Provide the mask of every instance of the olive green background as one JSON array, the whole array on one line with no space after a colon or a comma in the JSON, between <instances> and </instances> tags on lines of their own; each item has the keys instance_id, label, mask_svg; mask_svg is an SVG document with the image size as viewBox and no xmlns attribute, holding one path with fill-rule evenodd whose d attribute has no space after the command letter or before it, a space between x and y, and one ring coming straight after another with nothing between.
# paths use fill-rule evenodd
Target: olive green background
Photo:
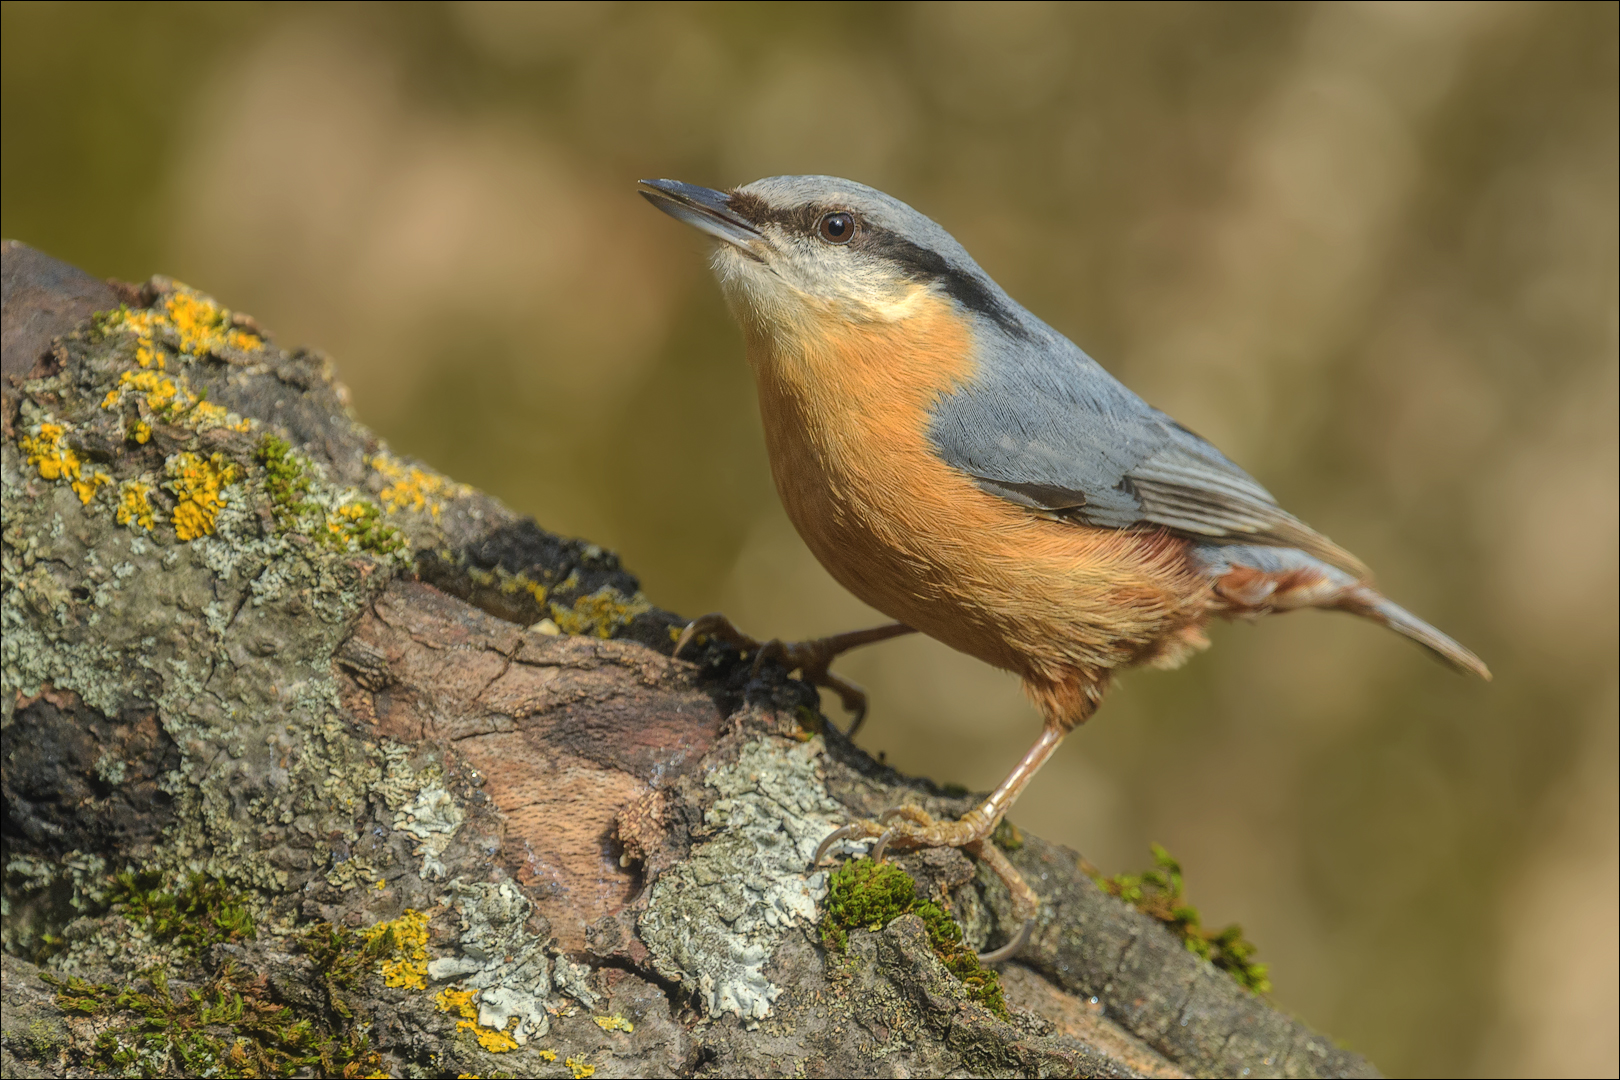
<instances>
[{"instance_id":1,"label":"olive green background","mask_svg":"<svg viewBox=\"0 0 1620 1080\"><path fill-rule=\"evenodd\" d=\"M655 603L692 614L719 608L762 637L828 633L878 621L815 565L776 505L739 338L705 269L705 242L634 194L643 175L725 187L788 171L840 173L886 189L942 222L1013 296L1082 345L1137 391L1225 449L1297 513L1372 564L1389 594L1479 652L1498 675L1490 686L1455 676L1397 637L1347 617L1310 613L1214 630L1216 648L1176 673L1132 673L1038 778L1013 818L1113 871L1141 868L1153 839L1180 856L1206 922L1241 921L1272 965L1276 1000L1397 1074L1614 1074L1617 1052L1617 12L1614 4L686 6L4 4L1 231L105 276L174 275L257 317L286 345L316 345L334 356L360 415L400 450L493 492L546 527L619 549ZM863 744L903 768L982 789L993 785L1037 731L1012 679L924 640L879 645L840 664L873 693Z\"/></svg>"}]
</instances>

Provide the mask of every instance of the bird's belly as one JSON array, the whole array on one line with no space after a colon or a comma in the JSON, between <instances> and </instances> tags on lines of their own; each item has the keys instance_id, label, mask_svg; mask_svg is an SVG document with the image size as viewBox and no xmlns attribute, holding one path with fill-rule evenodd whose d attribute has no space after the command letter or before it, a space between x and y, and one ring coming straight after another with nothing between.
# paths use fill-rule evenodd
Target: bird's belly
<instances>
[{"instance_id":1,"label":"bird's belly","mask_svg":"<svg viewBox=\"0 0 1620 1080\"><path fill-rule=\"evenodd\" d=\"M806 424L799 410L766 408L765 420L773 475L786 512L811 551L838 582L876 610L986 662L1038 680L1075 668L1109 669L1141 659L1162 636L1188 623L1189 612L1209 585L1187 573L1183 542L1157 534L1125 533L1044 519L983 490L936 455L922 432L845 414L843 423Z\"/></svg>"},{"instance_id":2,"label":"bird's belly","mask_svg":"<svg viewBox=\"0 0 1620 1080\"><path fill-rule=\"evenodd\" d=\"M886 476L896 463L891 461L870 466L856 477L840 462L818 460L808 466L801 455L772 453L773 473L785 510L807 546L830 575L859 599L894 619L998 666L1013 666L998 646L1000 635L984 632L981 608L991 599L961 587L969 576L955 542L930 522L919 529L916 518L899 505L900 478Z\"/></svg>"}]
</instances>

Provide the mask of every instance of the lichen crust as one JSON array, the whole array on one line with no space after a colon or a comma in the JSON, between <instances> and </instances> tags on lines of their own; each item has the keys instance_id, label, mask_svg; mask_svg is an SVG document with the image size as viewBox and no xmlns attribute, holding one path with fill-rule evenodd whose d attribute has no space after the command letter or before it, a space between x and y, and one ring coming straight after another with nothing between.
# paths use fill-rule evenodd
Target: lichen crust
<instances>
[{"instance_id":1,"label":"lichen crust","mask_svg":"<svg viewBox=\"0 0 1620 1080\"><path fill-rule=\"evenodd\" d=\"M387 746L355 739L342 718L330 659L367 602L409 559L369 493L333 482L324 468L299 457L305 498L320 511L306 536L274 516L273 476L253 450L273 433L206 398L270 376L272 366L307 380L310 364L274 348L223 307L182 285L154 280L152 307L104 312L85 330L60 337L40 375L19 382L15 437L0 444L0 503L5 525L0 570L0 722L9 727L21 702L68 693L109 719L129 709L150 710L178 753L177 766L157 779L174 808L173 825L138 869L178 881L193 873L270 894L317 874L341 890L380 876L373 856L356 851L372 793L387 780L399 787L387 809L398 814L434 782L391 760ZM404 815L428 874L452 835L453 809L440 800ZM76 941L50 961L63 972L106 943ZM39 892L35 879L19 872L7 878L26 894ZM109 759L97 771L114 775L123 763ZM70 867L51 871L67 885Z\"/></svg>"},{"instance_id":2,"label":"lichen crust","mask_svg":"<svg viewBox=\"0 0 1620 1080\"><path fill-rule=\"evenodd\" d=\"M476 1003L476 1029L508 1036L518 1047L549 1033L550 1023L547 1006L553 990L550 962L545 950L545 942L526 928L532 905L509 879L498 882L449 882L445 891L460 915L460 956L436 959L427 964L426 975L435 982L459 978L456 990L477 992L465 1002ZM481 1036L480 1044L496 1050Z\"/></svg>"},{"instance_id":3,"label":"lichen crust","mask_svg":"<svg viewBox=\"0 0 1620 1080\"><path fill-rule=\"evenodd\" d=\"M763 973L788 928L813 924L827 887L825 872L807 872L819 841L842 823L848 812L830 796L815 764L825 745L819 736L802 743L770 737L747 744L733 763L712 769L703 781L721 796L705 812L706 823L720 834L695 847L688 859L663 874L653 885L638 927L654 967L664 977L678 981L700 1001L712 1019L729 1012L751 1025L766 1017L781 991Z\"/></svg>"}]
</instances>

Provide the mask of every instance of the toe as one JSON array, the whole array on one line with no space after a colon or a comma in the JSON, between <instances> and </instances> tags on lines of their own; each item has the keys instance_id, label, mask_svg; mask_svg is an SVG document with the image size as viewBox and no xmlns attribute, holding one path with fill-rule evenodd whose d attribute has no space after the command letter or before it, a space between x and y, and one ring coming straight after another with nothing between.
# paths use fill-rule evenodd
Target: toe
<instances>
[{"instance_id":1,"label":"toe","mask_svg":"<svg viewBox=\"0 0 1620 1080\"><path fill-rule=\"evenodd\" d=\"M812 869L821 865L823 859L832 849L845 840L870 838L882 831L870 822L862 821L855 821L838 828L826 836L817 847L811 862Z\"/></svg>"}]
</instances>

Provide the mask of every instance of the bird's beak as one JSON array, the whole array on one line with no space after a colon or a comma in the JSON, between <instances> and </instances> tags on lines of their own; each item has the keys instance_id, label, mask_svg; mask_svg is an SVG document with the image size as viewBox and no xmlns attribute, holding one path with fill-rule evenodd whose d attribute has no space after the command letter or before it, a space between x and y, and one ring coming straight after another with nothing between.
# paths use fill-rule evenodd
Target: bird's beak
<instances>
[{"instance_id":1,"label":"bird's beak","mask_svg":"<svg viewBox=\"0 0 1620 1080\"><path fill-rule=\"evenodd\" d=\"M729 195L723 192L666 179L640 180L638 186L640 193L658 208L671 216L736 247L749 258L763 262L762 254L767 243L757 228L729 208Z\"/></svg>"}]
</instances>

